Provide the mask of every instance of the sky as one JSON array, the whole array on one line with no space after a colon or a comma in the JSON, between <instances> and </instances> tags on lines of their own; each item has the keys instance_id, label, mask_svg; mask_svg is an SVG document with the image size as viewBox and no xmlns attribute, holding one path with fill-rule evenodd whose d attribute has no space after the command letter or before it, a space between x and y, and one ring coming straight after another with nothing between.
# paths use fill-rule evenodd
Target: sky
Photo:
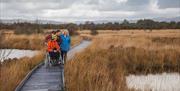
<instances>
[{"instance_id":1,"label":"sky","mask_svg":"<svg viewBox=\"0 0 180 91\"><path fill-rule=\"evenodd\" d=\"M0 0L0 18L3 19L35 19L52 20L68 22L71 21L86 21L109 20L113 20L134 19L147 18L168 17L173 17L180 16L180 0Z\"/></svg>"}]
</instances>

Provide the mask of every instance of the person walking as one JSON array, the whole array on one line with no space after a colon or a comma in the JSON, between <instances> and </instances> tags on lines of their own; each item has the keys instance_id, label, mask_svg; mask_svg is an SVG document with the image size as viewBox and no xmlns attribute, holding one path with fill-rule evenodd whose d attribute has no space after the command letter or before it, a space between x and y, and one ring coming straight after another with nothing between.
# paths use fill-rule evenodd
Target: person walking
<instances>
[{"instance_id":1,"label":"person walking","mask_svg":"<svg viewBox=\"0 0 180 91\"><path fill-rule=\"evenodd\" d=\"M61 32L62 31L58 30L56 31L57 41L60 47L62 40L60 36L61 36Z\"/></svg>"},{"instance_id":2,"label":"person walking","mask_svg":"<svg viewBox=\"0 0 180 91\"><path fill-rule=\"evenodd\" d=\"M64 61L64 63L66 63L67 55L67 53L70 49L71 40L69 34L68 30L64 30L60 36L61 40L62 40L60 45L61 49L61 56Z\"/></svg>"}]
</instances>

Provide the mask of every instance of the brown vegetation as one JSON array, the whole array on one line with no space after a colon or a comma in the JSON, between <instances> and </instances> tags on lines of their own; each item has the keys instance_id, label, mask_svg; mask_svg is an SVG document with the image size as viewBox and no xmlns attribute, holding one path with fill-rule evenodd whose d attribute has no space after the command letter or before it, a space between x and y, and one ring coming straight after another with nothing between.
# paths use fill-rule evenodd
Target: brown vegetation
<instances>
[{"instance_id":1,"label":"brown vegetation","mask_svg":"<svg viewBox=\"0 0 180 91\"><path fill-rule=\"evenodd\" d=\"M7 35L1 36L0 48L3 49L1 48L5 49L3 48L10 49L8 48L13 49L26 49L39 50L43 48L44 46L44 35L40 34L32 35L16 35L12 34L14 35L9 35L9 36Z\"/></svg>"},{"instance_id":2,"label":"brown vegetation","mask_svg":"<svg viewBox=\"0 0 180 91\"><path fill-rule=\"evenodd\" d=\"M15 60L10 61L6 63L5 61L2 65L1 63L0 70L1 68L0 81L0 91L13 91L18 84L19 84L29 71L42 61L44 59L44 55L41 53L39 53L39 54L35 56L32 58L23 58Z\"/></svg>"},{"instance_id":3,"label":"brown vegetation","mask_svg":"<svg viewBox=\"0 0 180 91\"><path fill-rule=\"evenodd\" d=\"M180 39L180 31L167 31L154 31L149 33L142 31L122 31L118 33L114 34L115 33L109 34L100 34L94 38L93 42L91 46L81 53L76 55L74 59L66 64L65 69L65 74L66 86L68 91L127 91L129 90L126 86L125 76L131 74L146 74L150 73L173 72L180 72L180 46L175 43L178 41L170 42L171 39L175 38ZM159 36L160 41L152 41ZM164 37L171 38L165 40Z\"/></svg>"},{"instance_id":4,"label":"brown vegetation","mask_svg":"<svg viewBox=\"0 0 180 91\"><path fill-rule=\"evenodd\" d=\"M82 37L78 36L72 36L71 39L71 46L74 46L80 43L83 39Z\"/></svg>"},{"instance_id":5,"label":"brown vegetation","mask_svg":"<svg viewBox=\"0 0 180 91\"><path fill-rule=\"evenodd\" d=\"M159 43L163 45L163 44L176 45L180 45L180 37L156 37L151 39L153 40L151 41Z\"/></svg>"}]
</instances>

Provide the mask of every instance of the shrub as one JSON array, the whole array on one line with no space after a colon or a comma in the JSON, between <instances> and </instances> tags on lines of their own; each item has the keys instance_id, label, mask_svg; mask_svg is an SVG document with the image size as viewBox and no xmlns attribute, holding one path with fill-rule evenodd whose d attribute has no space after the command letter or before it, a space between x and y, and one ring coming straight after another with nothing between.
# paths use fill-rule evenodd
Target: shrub
<instances>
[{"instance_id":1,"label":"shrub","mask_svg":"<svg viewBox=\"0 0 180 91\"><path fill-rule=\"evenodd\" d=\"M41 25L35 24L23 23L21 24L16 26L15 31L14 33L17 34L36 34L43 33L43 29L39 26Z\"/></svg>"}]
</instances>

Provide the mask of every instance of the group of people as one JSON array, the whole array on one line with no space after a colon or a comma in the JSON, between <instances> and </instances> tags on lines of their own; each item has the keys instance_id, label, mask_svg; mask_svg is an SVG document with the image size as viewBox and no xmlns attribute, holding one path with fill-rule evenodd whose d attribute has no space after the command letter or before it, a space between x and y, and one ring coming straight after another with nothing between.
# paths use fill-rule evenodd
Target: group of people
<instances>
[{"instance_id":1,"label":"group of people","mask_svg":"<svg viewBox=\"0 0 180 91\"><path fill-rule=\"evenodd\" d=\"M68 30L55 30L57 31L52 31L51 33L47 35L45 41L46 39L47 49L47 50L49 54L51 59L58 59L61 55L62 61L63 59L65 63L66 61L67 53L70 49L70 45L71 41ZM59 62L61 62L60 60Z\"/></svg>"}]
</instances>

